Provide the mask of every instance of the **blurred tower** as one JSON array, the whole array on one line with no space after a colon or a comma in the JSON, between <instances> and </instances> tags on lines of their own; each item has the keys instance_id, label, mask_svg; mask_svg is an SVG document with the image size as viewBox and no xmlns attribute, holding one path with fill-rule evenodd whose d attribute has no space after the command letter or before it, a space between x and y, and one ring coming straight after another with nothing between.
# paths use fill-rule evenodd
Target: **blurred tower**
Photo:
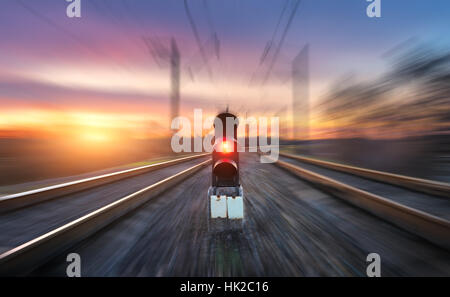
<instances>
[{"instance_id":1,"label":"blurred tower","mask_svg":"<svg viewBox=\"0 0 450 297\"><path fill-rule=\"evenodd\" d=\"M170 99L170 112L169 131L171 131L171 123L174 118L178 117L179 113L180 105L180 53L175 39L171 38L169 44L169 40L165 40L157 37L143 37L143 40L148 48L149 51L157 65L162 68L170 67L171 84Z\"/></svg>"},{"instance_id":2,"label":"blurred tower","mask_svg":"<svg viewBox=\"0 0 450 297\"><path fill-rule=\"evenodd\" d=\"M309 137L309 45L307 43L295 58L292 63L292 74L293 104L292 108L293 114L293 138L297 140L307 140Z\"/></svg>"},{"instance_id":3,"label":"blurred tower","mask_svg":"<svg viewBox=\"0 0 450 297\"><path fill-rule=\"evenodd\" d=\"M174 118L178 117L179 113L180 105L180 55L175 39L171 38L171 54L170 58L171 76L171 96L170 100L171 108L171 116L169 126Z\"/></svg>"},{"instance_id":4,"label":"blurred tower","mask_svg":"<svg viewBox=\"0 0 450 297\"><path fill-rule=\"evenodd\" d=\"M288 111L288 107L286 106L284 106L278 110L275 114L275 116L279 118L279 137L280 139L284 139L288 138L289 135L287 135L288 129L288 124L286 120L286 115Z\"/></svg>"}]
</instances>

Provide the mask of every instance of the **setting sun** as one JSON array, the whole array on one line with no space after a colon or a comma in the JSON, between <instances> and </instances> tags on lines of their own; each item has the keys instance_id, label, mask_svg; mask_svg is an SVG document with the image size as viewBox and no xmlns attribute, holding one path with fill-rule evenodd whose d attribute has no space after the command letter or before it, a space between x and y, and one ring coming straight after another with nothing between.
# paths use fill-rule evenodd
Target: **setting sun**
<instances>
[{"instance_id":1,"label":"setting sun","mask_svg":"<svg viewBox=\"0 0 450 297\"><path fill-rule=\"evenodd\" d=\"M81 133L81 139L85 141L94 142L107 142L112 140L112 137L109 135L108 134L96 131L87 131Z\"/></svg>"}]
</instances>

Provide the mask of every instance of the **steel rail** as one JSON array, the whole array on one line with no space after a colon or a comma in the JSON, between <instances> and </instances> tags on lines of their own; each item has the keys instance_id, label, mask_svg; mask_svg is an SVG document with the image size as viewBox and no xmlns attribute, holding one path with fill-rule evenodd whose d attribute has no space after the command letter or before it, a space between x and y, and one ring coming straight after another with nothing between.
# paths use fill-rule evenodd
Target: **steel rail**
<instances>
[{"instance_id":1,"label":"steel rail","mask_svg":"<svg viewBox=\"0 0 450 297\"><path fill-rule=\"evenodd\" d=\"M450 250L450 221L404 205L378 195L373 194L316 173L302 168L298 166L284 161L278 160L273 163L278 166L290 172L296 176L309 182L314 183L333 195L371 213L376 216L420 237L432 243L445 249Z\"/></svg>"},{"instance_id":2,"label":"steel rail","mask_svg":"<svg viewBox=\"0 0 450 297\"><path fill-rule=\"evenodd\" d=\"M16 276L25 275L40 265L71 246L93 234L128 213L142 205L163 192L170 189L183 180L210 164L211 159L209 159L189 168L124 197L77 219L7 251L0 255L0 276Z\"/></svg>"},{"instance_id":3,"label":"steel rail","mask_svg":"<svg viewBox=\"0 0 450 297\"><path fill-rule=\"evenodd\" d=\"M347 173L394 185L399 186L423 193L450 198L450 183L441 182L413 177L390 173L368 169L326 161L319 160L302 156L284 153L280 152L280 156L323 167Z\"/></svg>"},{"instance_id":4,"label":"steel rail","mask_svg":"<svg viewBox=\"0 0 450 297\"><path fill-rule=\"evenodd\" d=\"M0 213L7 212L41 202L77 192L95 187L113 182L134 176L139 175L192 160L210 155L210 153L205 153L192 156L184 157L149 165L142 166L125 170L73 181L41 188L0 197Z\"/></svg>"}]
</instances>

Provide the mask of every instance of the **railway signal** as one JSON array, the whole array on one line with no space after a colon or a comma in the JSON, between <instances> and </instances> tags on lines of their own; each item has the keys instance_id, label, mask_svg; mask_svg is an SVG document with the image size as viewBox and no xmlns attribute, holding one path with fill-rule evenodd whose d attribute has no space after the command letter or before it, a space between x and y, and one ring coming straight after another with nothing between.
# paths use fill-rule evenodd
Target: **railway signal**
<instances>
[{"instance_id":1,"label":"railway signal","mask_svg":"<svg viewBox=\"0 0 450 297\"><path fill-rule=\"evenodd\" d=\"M218 115L217 117L222 124L222 129L215 127L215 142L212 154L212 184L208 191L208 230L215 232L237 229L241 229L244 221L244 198L243 189L240 183L239 172L239 153L237 148L238 144L236 139L238 122L236 116L230 113L226 112ZM228 125L232 127L234 133L227 133L227 125L227 121L232 121L233 125Z\"/></svg>"}]
</instances>

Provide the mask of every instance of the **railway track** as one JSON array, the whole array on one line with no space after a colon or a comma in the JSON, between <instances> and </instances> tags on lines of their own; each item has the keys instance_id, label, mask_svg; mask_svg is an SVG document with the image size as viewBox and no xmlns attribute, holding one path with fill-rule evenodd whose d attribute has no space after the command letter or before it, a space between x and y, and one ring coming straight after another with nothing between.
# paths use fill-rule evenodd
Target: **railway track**
<instances>
[{"instance_id":1,"label":"railway track","mask_svg":"<svg viewBox=\"0 0 450 297\"><path fill-rule=\"evenodd\" d=\"M450 251L450 200L448 200L450 193L450 184L432 181L361 168L289 154L281 153L279 159L276 164L301 178L318 185L323 189L342 199L408 231L420 236Z\"/></svg>"},{"instance_id":2,"label":"railway track","mask_svg":"<svg viewBox=\"0 0 450 297\"><path fill-rule=\"evenodd\" d=\"M0 241L2 254L0 256L0 272L12 273L26 270L22 264L10 260L20 258L20 262L31 266L36 265L35 259L44 259L44 256L36 256L54 252L57 247L56 240L62 248L72 241L73 237L63 242L58 241L62 234L67 234L82 222L85 227L85 221L96 221L95 227L103 226L110 214L120 215L123 208L128 209L133 208L135 203L139 204L140 199L148 199L172 186L174 182L184 178L211 161L209 159L198 164L197 159L208 159L209 153L182 158L86 179L45 188L3 197L2 201L8 205L8 211L3 211L0 215ZM44 242L51 242L50 247L42 248ZM31 249L32 259L26 253ZM89 234L89 227L84 234ZM16 203L15 199L21 200ZM142 185L146 185L143 189Z\"/></svg>"},{"instance_id":3,"label":"railway track","mask_svg":"<svg viewBox=\"0 0 450 297\"><path fill-rule=\"evenodd\" d=\"M209 155L208 153L179 158L172 160L144 166L129 169L78 180L27 191L3 196L0 196L0 214L6 212L28 206L58 197L60 197L88 189L125 179L131 177L139 175L182 163L188 161L204 157Z\"/></svg>"},{"instance_id":4,"label":"railway track","mask_svg":"<svg viewBox=\"0 0 450 297\"><path fill-rule=\"evenodd\" d=\"M358 209L367 209L364 203L349 202L359 207L353 207L334 198L339 195L348 196L355 200L365 201L362 192L349 194L347 187L337 186L338 181L311 171L319 181L315 181L303 171L298 171L300 161L284 156L278 163L280 169L268 164L259 164L255 155L247 154L243 161L242 183L247 192L245 201L248 220L242 233L224 234L209 234L206 228L206 192L209 185L209 160L203 161L159 180L150 185L128 194L63 225L5 251L0 256L0 275L47 275L64 276L66 263L64 252L78 252L83 258L83 275L88 276L150 276L232 276L259 275L263 276L328 275L364 275L366 255L371 252L379 252L384 260L383 275L450 275L450 255L445 243L433 241L448 234L446 228L431 240L422 234L423 230L412 232L411 227L397 223L398 228L384 222L392 220L386 214L392 214L392 203L378 213L372 212L376 217ZM329 195L297 179L298 177L320 185L320 179L327 178L327 185L320 186ZM443 218L435 216L439 222L447 222ZM295 175L286 174L285 168ZM400 222L404 221L406 217L400 216ZM420 238L425 238L433 244L428 243ZM41 206L37 204L28 209Z\"/></svg>"},{"instance_id":5,"label":"railway track","mask_svg":"<svg viewBox=\"0 0 450 297\"><path fill-rule=\"evenodd\" d=\"M436 196L438 196L450 198L450 184L442 182L435 181L395 174L373 170L326 161L316 159L292 154L280 153L280 156L299 161L305 163L342 172L347 173L393 185L403 187L415 191Z\"/></svg>"}]
</instances>

